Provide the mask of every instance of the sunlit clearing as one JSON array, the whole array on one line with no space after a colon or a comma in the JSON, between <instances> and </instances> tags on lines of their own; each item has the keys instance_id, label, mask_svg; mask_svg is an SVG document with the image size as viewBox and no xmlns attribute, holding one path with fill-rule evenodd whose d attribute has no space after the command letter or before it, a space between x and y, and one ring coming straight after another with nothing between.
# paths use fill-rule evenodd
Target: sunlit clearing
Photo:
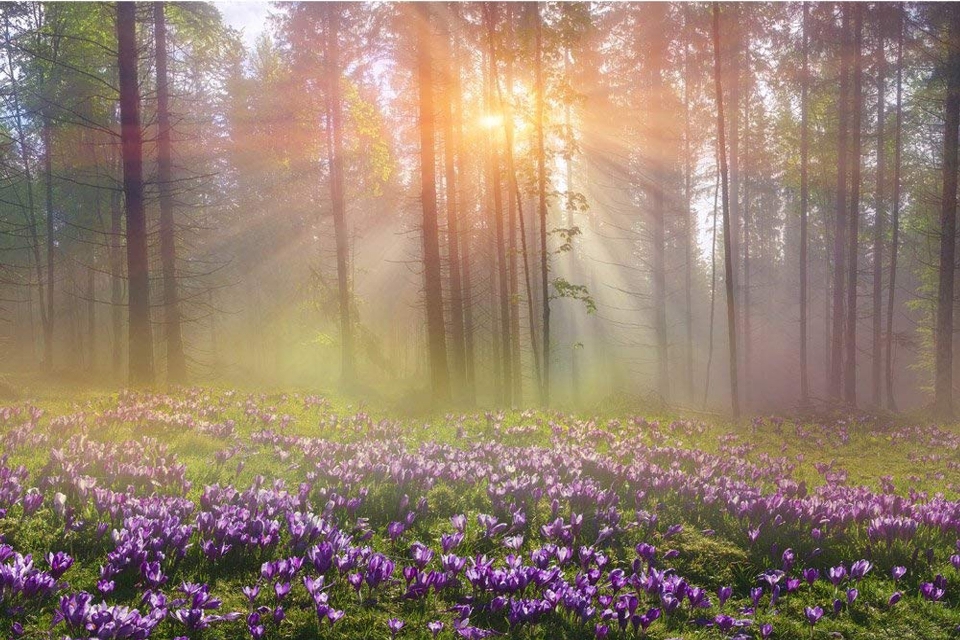
<instances>
[{"instance_id":1,"label":"sunlit clearing","mask_svg":"<svg viewBox=\"0 0 960 640\"><path fill-rule=\"evenodd\" d=\"M494 129L502 126L504 122L503 114L499 113L489 113L481 116L479 122L480 126L485 129Z\"/></svg>"}]
</instances>

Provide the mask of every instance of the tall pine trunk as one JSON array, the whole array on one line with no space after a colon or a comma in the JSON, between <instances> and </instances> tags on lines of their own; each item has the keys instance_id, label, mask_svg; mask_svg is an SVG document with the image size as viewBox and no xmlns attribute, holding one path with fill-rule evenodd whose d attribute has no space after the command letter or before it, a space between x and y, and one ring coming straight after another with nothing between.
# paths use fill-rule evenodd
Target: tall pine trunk
<instances>
[{"instance_id":1,"label":"tall pine trunk","mask_svg":"<svg viewBox=\"0 0 960 640\"><path fill-rule=\"evenodd\" d=\"M808 363L808 218L809 194L808 172L809 156L809 124L808 119L809 103L809 5L804 1L803 9L801 100L801 133L800 152L801 156L800 175L800 404L802 408L808 407L810 401Z\"/></svg>"},{"instance_id":2,"label":"tall pine trunk","mask_svg":"<svg viewBox=\"0 0 960 640\"><path fill-rule=\"evenodd\" d=\"M849 226L847 233L847 294L845 337L844 389L843 394L844 401L851 406L856 406L857 378L857 309L859 234L859 220L861 165L862 77L862 33L863 13L862 4L854 3L852 7L854 12L854 65L852 73L851 132L849 155L851 164L849 213L847 220Z\"/></svg>"},{"instance_id":3,"label":"tall pine trunk","mask_svg":"<svg viewBox=\"0 0 960 640\"><path fill-rule=\"evenodd\" d=\"M417 74L419 94L420 161L423 247L425 298L432 390L435 401L444 402L450 398L443 308L439 240L436 183L433 83L433 62L430 5L426 3L416 4L417 22Z\"/></svg>"},{"instance_id":4,"label":"tall pine trunk","mask_svg":"<svg viewBox=\"0 0 960 640\"><path fill-rule=\"evenodd\" d=\"M444 61L443 124L446 221L447 225L448 284L450 302L450 320L451 336L450 353L451 377L457 395L462 394L466 382L464 310L462 287L459 216L458 197L457 163L460 152L455 131L455 120L454 103L460 91L460 71L449 24L453 17L448 15L445 19L443 37L446 54Z\"/></svg>"},{"instance_id":5,"label":"tall pine trunk","mask_svg":"<svg viewBox=\"0 0 960 640\"><path fill-rule=\"evenodd\" d=\"M327 136L329 164L329 183L336 249L339 319L341 347L341 381L349 387L355 380L355 363L353 325L351 312L352 296L350 287L348 234L346 219L344 187L342 103L340 81L341 71L339 57L339 30L341 7L340 3L331 3L327 5L328 31L325 44L328 84L326 96ZM433 348L433 343L431 338L431 353Z\"/></svg>"},{"instance_id":6,"label":"tall pine trunk","mask_svg":"<svg viewBox=\"0 0 960 640\"><path fill-rule=\"evenodd\" d=\"M838 130L837 141L838 157L837 174L836 213L833 234L833 283L832 290L830 366L827 392L831 398L839 400L843 387L843 358L842 354L844 331L844 324L846 244L844 239L847 229L847 176L848 144L847 139L848 127L849 91L848 54L850 34L850 7L842 6L842 30L840 46L840 84L838 106Z\"/></svg>"},{"instance_id":7,"label":"tall pine trunk","mask_svg":"<svg viewBox=\"0 0 960 640\"><path fill-rule=\"evenodd\" d=\"M731 235L730 196L728 188L728 173L726 144L724 126L723 94L721 75L720 26L720 3L713 2L713 21L714 73L717 115L717 143L721 172L722 214L724 242L724 268L729 352L729 369L732 411L734 418L739 418L740 412L737 352L736 301L733 279L734 268Z\"/></svg>"},{"instance_id":8,"label":"tall pine trunk","mask_svg":"<svg viewBox=\"0 0 960 640\"><path fill-rule=\"evenodd\" d=\"M898 20L896 102L893 195L891 223L892 230L889 271L885 345L885 365L886 405L889 410L896 411L897 407L894 394L893 355L894 316L899 235L900 187L901 175L902 98L902 78L904 27L904 5L897 5Z\"/></svg>"},{"instance_id":9,"label":"tall pine trunk","mask_svg":"<svg viewBox=\"0 0 960 640\"><path fill-rule=\"evenodd\" d=\"M871 379L872 397L872 406L880 409L882 401L882 271L883 241L885 230L886 203L884 198L885 180L885 130L885 71L886 63L884 49L883 18L885 14L884 4L876 5L878 31L876 49L877 81L877 154L874 233L873 242L873 258L872 361L872 375Z\"/></svg>"},{"instance_id":10,"label":"tall pine trunk","mask_svg":"<svg viewBox=\"0 0 960 640\"><path fill-rule=\"evenodd\" d=\"M172 170L169 101L169 80L167 70L167 58L165 8L165 2L154 2L154 17L157 88L157 110L158 132L157 144L160 223L159 227L161 264L163 281L164 331L168 383L181 385L186 379L186 364L182 334L178 279L176 271L176 232L174 220L174 204L172 190Z\"/></svg>"},{"instance_id":11,"label":"tall pine trunk","mask_svg":"<svg viewBox=\"0 0 960 640\"><path fill-rule=\"evenodd\" d=\"M488 171L492 194L497 271L498 296L500 316L500 344L501 400L507 406L513 405L513 364L511 330L511 315L509 269L506 252L506 232L505 228L500 159L498 144L495 134L491 136L488 164ZM489 50L489 76L487 102L491 113L498 109L494 97L497 80L498 57L496 51L495 37L497 17L495 13L496 5L486 4L483 9L487 30Z\"/></svg>"},{"instance_id":12,"label":"tall pine trunk","mask_svg":"<svg viewBox=\"0 0 960 640\"><path fill-rule=\"evenodd\" d=\"M941 213L940 220L940 249L938 298L936 322L936 334L935 409L941 420L953 419L953 321L956 232L958 150L958 128L960 124L960 5L951 5L949 10L950 18L948 45L948 58L946 71L947 87L944 108L944 122Z\"/></svg>"},{"instance_id":13,"label":"tall pine trunk","mask_svg":"<svg viewBox=\"0 0 960 640\"><path fill-rule=\"evenodd\" d=\"M535 15L535 85L536 103L535 107L536 129L536 154L537 200L539 227L542 329L542 384L541 399L544 406L549 405L550 399L551 346L550 341L550 322L549 259L547 240L547 178L545 152L545 85L543 75L543 46L542 25L539 4L533 4Z\"/></svg>"},{"instance_id":14,"label":"tall pine trunk","mask_svg":"<svg viewBox=\"0 0 960 640\"><path fill-rule=\"evenodd\" d=\"M55 218L53 198L52 147L52 123L49 115L44 108L42 119L42 127L45 188L46 214L46 311L47 323L44 327L44 368L49 372L53 367L53 351L55 316Z\"/></svg>"},{"instance_id":15,"label":"tall pine trunk","mask_svg":"<svg viewBox=\"0 0 960 640\"><path fill-rule=\"evenodd\" d=\"M136 3L118 2L116 6L117 20L119 86L120 94L121 142L123 165L123 183L126 211L127 268L129 287L128 303L129 315L129 382L134 385L150 385L154 379L153 345L150 312L149 282L142 158L142 134L140 120L140 98L138 82L136 27Z\"/></svg>"},{"instance_id":16,"label":"tall pine trunk","mask_svg":"<svg viewBox=\"0 0 960 640\"><path fill-rule=\"evenodd\" d=\"M667 123L662 115L666 93L662 67L667 53L665 30L667 25L667 5L653 2L650 6L653 15L649 17L652 25L648 63L649 85L652 98L647 122L650 160L649 176L651 201L652 243L651 249L654 327L657 359L656 390L664 401L669 398L669 380L665 257L666 253L665 221L666 215L666 153L667 137L665 130Z\"/></svg>"}]
</instances>

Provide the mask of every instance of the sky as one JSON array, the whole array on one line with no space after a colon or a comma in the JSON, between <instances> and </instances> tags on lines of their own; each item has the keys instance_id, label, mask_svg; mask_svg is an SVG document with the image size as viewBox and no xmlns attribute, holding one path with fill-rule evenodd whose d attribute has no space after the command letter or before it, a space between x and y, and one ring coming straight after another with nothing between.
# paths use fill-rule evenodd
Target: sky
<instances>
[{"instance_id":1,"label":"sky","mask_svg":"<svg viewBox=\"0 0 960 640\"><path fill-rule=\"evenodd\" d=\"M246 46L251 48L259 35L267 29L267 20L270 10L269 2L218 1L212 3L221 13L227 25L237 29L243 33L243 39Z\"/></svg>"}]
</instances>

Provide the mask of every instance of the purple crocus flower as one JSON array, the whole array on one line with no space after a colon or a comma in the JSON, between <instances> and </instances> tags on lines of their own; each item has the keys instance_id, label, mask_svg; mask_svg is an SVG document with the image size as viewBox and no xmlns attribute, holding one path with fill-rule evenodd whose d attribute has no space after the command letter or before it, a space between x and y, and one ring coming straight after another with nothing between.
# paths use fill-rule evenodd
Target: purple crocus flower
<instances>
[{"instance_id":1,"label":"purple crocus flower","mask_svg":"<svg viewBox=\"0 0 960 640\"><path fill-rule=\"evenodd\" d=\"M823 614L823 609L819 606L812 607L806 606L804 610L805 616L809 624L812 626L816 625L818 621L822 618Z\"/></svg>"},{"instance_id":2,"label":"purple crocus flower","mask_svg":"<svg viewBox=\"0 0 960 640\"><path fill-rule=\"evenodd\" d=\"M868 572L873 568L873 564L867 560L862 559L855 562L851 565L850 574L851 579L858 581L863 579Z\"/></svg>"},{"instance_id":3,"label":"purple crocus flower","mask_svg":"<svg viewBox=\"0 0 960 640\"><path fill-rule=\"evenodd\" d=\"M391 638L395 638L397 634L401 631L405 624L403 620L396 618L390 618L387 623L391 634Z\"/></svg>"}]
</instances>

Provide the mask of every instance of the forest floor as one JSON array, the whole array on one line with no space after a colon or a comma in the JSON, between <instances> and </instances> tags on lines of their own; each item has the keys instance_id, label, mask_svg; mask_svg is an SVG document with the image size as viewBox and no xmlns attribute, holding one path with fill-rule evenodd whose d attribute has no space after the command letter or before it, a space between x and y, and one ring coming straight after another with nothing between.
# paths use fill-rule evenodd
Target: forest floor
<instances>
[{"instance_id":1,"label":"forest floor","mask_svg":"<svg viewBox=\"0 0 960 640\"><path fill-rule=\"evenodd\" d=\"M0 637L315 638L439 638L504 636L514 638L952 638L960 633L960 428L929 425L888 425L868 417L803 423L769 417L744 426L667 416L592 416L528 410L403 419L333 398L296 393L268 394L192 388L175 394L55 394L0 406Z\"/></svg>"}]
</instances>

